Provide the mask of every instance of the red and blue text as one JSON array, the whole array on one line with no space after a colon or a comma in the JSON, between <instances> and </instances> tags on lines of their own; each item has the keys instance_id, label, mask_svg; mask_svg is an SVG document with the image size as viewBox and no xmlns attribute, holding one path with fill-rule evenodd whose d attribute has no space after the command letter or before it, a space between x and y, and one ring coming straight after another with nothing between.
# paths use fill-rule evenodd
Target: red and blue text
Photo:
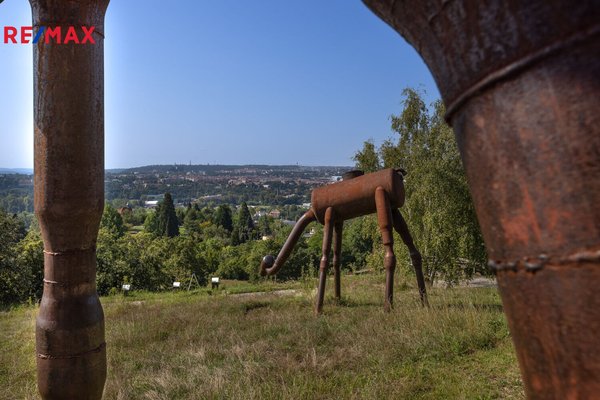
<instances>
[{"instance_id":1,"label":"red and blue text","mask_svg":"<svg viewBox=\"0 0 600 400\"><path fill-rule=\"evenodd\" d=\"M95 29L95 26L85 26L77 27L73 26L63 27L59 26L53 27L40 26L35 32L33 27L29 26L23 26L18 28L13 26L5 26L3 32L3 42L6 44L36 44L41 41L46 44L96 44L92 35Z\"/></svg>"}]
</instances>

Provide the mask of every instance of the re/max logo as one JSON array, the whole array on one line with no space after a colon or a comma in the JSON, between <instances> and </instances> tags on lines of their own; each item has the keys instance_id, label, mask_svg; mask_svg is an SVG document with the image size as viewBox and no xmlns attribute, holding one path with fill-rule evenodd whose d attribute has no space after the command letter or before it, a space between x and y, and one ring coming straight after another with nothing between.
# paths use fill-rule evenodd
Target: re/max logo
<instances>
[{"instance_id":1,"label":"re/max logo","mask_svg":"<svg viewBox=\"0 0 600 400\"><path fill-rule=\"evenodd\" d=\"M43 26L38 29L34 36L34 31L32 26L23 26L19 28L12 26L5 26L3 32L3 42L6 44L27 44L31 43L36 44L41 41L46 44L96 44L92 35L95 29L94 26L88 27L84 26L78 27L73 26L65 27L47 27Z\"/></svg>"}]
</instances>

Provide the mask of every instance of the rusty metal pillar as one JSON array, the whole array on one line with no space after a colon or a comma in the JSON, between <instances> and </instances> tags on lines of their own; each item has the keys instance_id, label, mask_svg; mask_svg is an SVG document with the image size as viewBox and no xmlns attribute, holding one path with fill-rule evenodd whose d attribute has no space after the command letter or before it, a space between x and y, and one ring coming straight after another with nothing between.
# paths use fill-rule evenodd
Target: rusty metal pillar
<instances>
[{"instance_id":1,"label":"rusty metal pillar","mask_svg":"<svg viewBox=\"0 0 600 400\"><path fill-rule=\"evenodd\" d=\"M104 165L103 22L108 0L30 0L35 32L41 27L52 28L55 36L58 27L61 31L62 43L57 45L57 36L49 37L48 44L43 36L34 47L35 209L43 235L45 259L44 290L36 325L36 342L38 387L43 399L101 399L106 377L106 358L103 311L97 294L95 281L96 257L95 245L104 201ZM94 28L91 40L78 44L73 40L64 43L71 26L82 42L84 35L82 26L89 32Z\"/></svg>"},{"instance_id":2,"label":"rusty metal pillar","mask_svg":"<svg viewBox=\"0 0 600 400\"><path fill-rule=\"evenodd\" d=\"M600 2L595 0L509 0L505 1L451 0L363 0L367 5L418 50L432 71L447 108L447 119L454 128L492 267L496 272L500 291L519 361L528 397L543 399L592 399L600 393L600 146Z\"/></svg>"}]
</instances>

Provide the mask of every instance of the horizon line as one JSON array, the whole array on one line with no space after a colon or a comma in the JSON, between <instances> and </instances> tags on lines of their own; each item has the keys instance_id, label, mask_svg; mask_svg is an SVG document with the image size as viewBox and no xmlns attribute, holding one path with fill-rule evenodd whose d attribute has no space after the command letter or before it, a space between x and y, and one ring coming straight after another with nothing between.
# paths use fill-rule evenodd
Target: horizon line
<instances>
[{"instance_id":1,"label":"horizon line","mask_svg":"<svg viewBox=\"0 0 600 400\"><path fill-rule=\"evenodd\" d=\"M112 167L104 168L105 171L116 170L121 170L141 168L152 167L177 166L197 167L206 166L240 167L256 166L261 167L318 167L341 168L355 168L351 165L335 165L313 164L269 164L255 163L235 164L213 163L200 164L178 163L172 164L150 164L134 166L120 167ZM0 167L0 171L34 171L34 167Z\"/></svg>"}]
</instances>

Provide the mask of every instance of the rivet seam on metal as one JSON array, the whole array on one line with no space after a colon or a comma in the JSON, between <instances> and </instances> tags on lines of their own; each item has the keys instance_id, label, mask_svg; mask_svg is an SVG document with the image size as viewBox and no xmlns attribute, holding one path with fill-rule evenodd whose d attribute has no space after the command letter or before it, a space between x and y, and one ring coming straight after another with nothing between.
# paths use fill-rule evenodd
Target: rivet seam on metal
<instances>
[{"instance_id":1,"label":"rivet seam on metal","mask_svg":"<svg viewBox=\"0 0 600 400\"><path fill-rule=\"evenodd\" d=\"M534 272L543 269L546 264L557 265L591 262L600 262L600 250L595 251L587 251L576 253L566 257L561 257L549 258L546 254L542 254L536 257L527 257L520 260L511 261L488 260L488 267L495 273L501 271L517 271L520 269L530 272Z\"/></svg>"},{"instance_id":2,"label":"rivet seam on metal","mask_svg":"<svg viewBox=\"0 0 600 400\"><path fill-rule=\"evenodd\" d=\"M585 251L574 254L563 259L563 263L569 263L592 262L596 262L600 261L600 250L595 251Z\"/></svg>"},{"instance_id":3,"label":"rivet seam on metal","mask_svg":"<svg viewBox=\"0 0 600 400\"><path fill-rule=\"evenodd\" d=\"M454 99L449 102L445 116L445 119L450 125L453 114L465 103L472 97L485 89L515 73L528 67L566 48L569 48L579 42L583 42L599 34L600 32L600 25L595 25L585 30L578 32L565 39L546 46L531 54L525 56L489 74L468 88Z\"/></svg>"},{"instance_id":4,"label":"rivet seam on metal","mask_svg":"<svg viewBox=\"0 0 600 400\"><path fill-rule=\"evenodd\" d=\"M101 345L94 349L84 352L72 355L61 355L41 354L37 354L37 357L41 359L71 359L84 357L90 354L95 353L101 352L106 346L105 342L104 341Z\"/></svg>"},{"instance_id":5,"label":"rivet seam on metal","mask_svg":"<svg viewBox=\"0 0 600 400\"><path fill-rule=\"evenodd\" d=\"M81 253L92 252L96 250L96 249L95 245L93 247L81 249L71 249L63 251L57 252L53 252L45 250L43 250L43 253L48 255L55 256L67 256L76 254Z\"/></svg>"}]
</instances>

